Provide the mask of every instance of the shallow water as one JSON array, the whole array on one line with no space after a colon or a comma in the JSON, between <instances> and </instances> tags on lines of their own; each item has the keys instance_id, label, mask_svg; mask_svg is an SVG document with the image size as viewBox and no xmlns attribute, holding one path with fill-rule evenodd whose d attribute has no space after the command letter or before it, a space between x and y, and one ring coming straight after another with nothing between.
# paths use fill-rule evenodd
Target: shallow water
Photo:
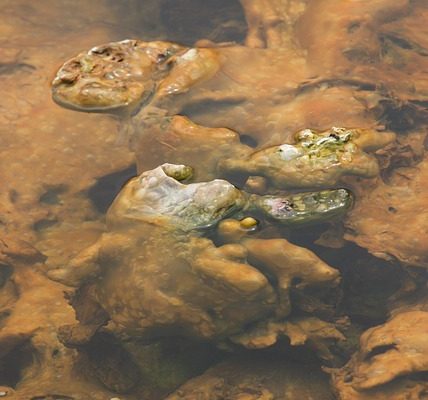
<instances>
[{"instance_id":1,"label":"shallow water","mask_svg":"<svg viewBox=\"0 0 428 400\"><path fill-rule=\"evenodd\" d=\"M26 0L0 0L0 148L1 154L0 235L0 397L15 399L288 399L422 399L428 397L427 298L428 237L427 78L428 31L426 27L427 7L423 0L337 2L329 0L268 0L238 1L156 0L97 1L43 0L34 4ZM165 40L199 48L205 59L202 79L184 63L187 47L180 50L175 61L149 82L154 85L146 103L118 115L80 112L60 107L51 98L51 82L63 62L96 45L126 39ZM149 193L141 205L129 215L127 191L112 207L106 224L106 212L129 178L166 162L193 166L195 183L223 177L254 197L232 215L220 192L213 199L202 195L202 214L218 203L210 229L189 229L189 221L206 221L205 215L183 210L177 219L145 215L146 202L168 200L174 212L174 184ZM276 172L271 164L258 160L258 151L296 142L294 133L305 128L328 132L333 126L370 130L357 140L352 162L341 161L320 169L316 163ZM309 225L288 225L252 206L256 195L281 196L329 188L347 188L353 192L353 205L343 216ZM184 81L181 94L156 97L162 82L175 85ZM63 327L77 324L81 327L74 331Z\"/></svg>"}]
</instances>

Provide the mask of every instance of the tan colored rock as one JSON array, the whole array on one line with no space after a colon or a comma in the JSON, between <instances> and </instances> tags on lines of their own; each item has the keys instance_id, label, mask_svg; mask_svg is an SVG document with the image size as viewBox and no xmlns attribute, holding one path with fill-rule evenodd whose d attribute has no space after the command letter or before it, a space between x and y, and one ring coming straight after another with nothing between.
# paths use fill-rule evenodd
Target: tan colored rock
<instances>
[{"instance_id":1,"label":"tan colored rock","mask_svg":"<svg viewBox=\"0 0 428 400\"><path fill-rule=\"evenodd\" d=\"M283 355L279 356L272 353L268 353L263 355L245 356L231 358L215 366L200 376L192 379L183 385L176 391L164 400L272 400L276 399L287 400L298 400L302 399L315 400L331 400L333 396L329 389L326 377L315 365L303 364L293 361L286 360Z\"/></svg>"},{"instance_id":2,"label":"tan colored rock","mask_svg":"<svg viewBox=\"0 0 428 400\"><path fill-rule=\"evenodd\" d=\"M5 387L0 390L8 393L7 398L19 400L27 398L56 396L78 400L91 399L100 400L115 394L100 387L97 382L85 377L77 367L77 353L65 347L59 340L56 333L58 328L65 323L71 323L75 320L73 311L64 298L64 286L49 279L43 274L43 256L29 245L24 242L8 237L2 237L0 241L0 314L1 318L0 341L0 375L8 376L15 387ZM13 373L5 373L10 370L10 365L14 365L19 369L15 372L20 378L14 383Z\"/></svg>"},{"instance_id":3,"label":"tan colored rock","mask_svg":"<svg viewBox=\"0 0 428 400\"><path fill-rule=\"evenodd\" d=\"M228 182L219 180L203 183L184 185L169 176L161 168L146 172L129 183L115 201L108 214L109 232L104 235L99 243L65 268L50 270L50 276L66 283L81 286L95 274L100 276L91 298L108 313L117 331L122 331L135 336L150 336L159 331L209 338L227 335L231 331L239 330L244 322L260 318L272 309L274 301L273 290L264 275L245 262L246 250L240 245L227 245L217 248L197 231L215 224L224 213L229 213L242 202L242 194ZM69 342L81 341L82 331L91 336L92 319L97 317L96 311L87 312L80 328L71 328ZM98 326L106 322L107 318L97 322ZM122 280L123 275L130 279ZM92 304L87 297L87 304Z\"/></svg>"},{"instance_id":4,"label":"tan colored rock","mask_svg":"<svg viewBox=\"0 0 428 400\"><path fill-rule=\"evenodd\" d=\"M376 159L363 150L376 150L394 141L395 135L389 132L380 133L375 131L340 128L333 127L327 131L319 133L309 129L303 130L295 134L295 143L269 147L243 157L231 157L223 159L219 164L219 170L228 173L238 173L250 175L261 175L267 178L276 188L300 188L335 187L340 181L342 176L351 175L367 178L372 178L378 175L379 169Z\"/></svg>"},{"instance_id":5,"label":"tan colored rock","mask_svg":"<svg viewBox=\"0 0 428 400\"><path fill-rule=\"evenodd\" d=\"M239 46L211 47L196 52L195 63L183 63L173 70L163 92L177 92L158 101L151 110L157 115L184 113L197 123L210 128L227 127L240 132L242 141L258 148L292 142L292 133L307 127L323 130L336 126L389 129L404 133L424 122L426 93L426 5L423 0L408 1L358 1L340 4L330 0L313 0L306 5L299 1L257 0L246 3L252 46L280 46L274 49L253 49ZM106 116L77 114L57 108L48 98L46 90L58 65L71 56L98 43L106 43L128 35L133 28L129 21L137 21L142 2L120 5L98 0L83 5L68 1L44 1L31 6L26 0L5 0L0 11L0 82L2 86L0 125L1 158L0 179L2 183L0 225L2 231L17 232L44 252L52 266L66 265L70 257L97 241L104 228L102 218L86 195L88 189L101 177L128 168L133 159L124 142L117 139L116 121ZM81 376L83 362L77 361L75 370L69 372L75 352L64 348L55 336L58 326L75 322L72 313L62 298L63 286L47 281L38 266L34 268L34 250L17 245L17 251L5 250L0 267L0 306L7 314L0 323L1 348L9 352L1 361L41 360L28 366L28 374L16 389L16 398L67 396L82 399L119 397L100 386L106 384L120 388L129 387L128 376L120 380L120 357L105 358L92 369L97 369L96 377L88 379ZM252 290L267 277L247 261L248 251L241 242L217 247L200 240L191 241L189 253L155 229L153 240L146 253L136 255L133 249L147 242L132 239L133 229L122 236L126 223L115 233L110 232L105 247L94 247L74 258L70 265L74 271L59 278L70 278L73 286L100 275L100 266L116 269L112 259L126 265L105 288L105 299L118 287L120 296L139 281L123 282L129 271L138 268L139 256L149 260L166 248L165 260L171 260L184 252L194 263L199 275L195 289L217 287L213 298L225 295L224 302L237 299L229 308L231 319L248 316L247 303L239 296ZM378 256L396 258L410 265L426 266L424 240L424 163L415 165L424 156L419 152L409 164L399 146L383 153L385 183L366 182L357 196L357 208L350 220L348 235L360 235L359 243ZM80 296L85 305L78 316L87 329L79 338L82 343L107 321L94 292L94 285L91 292ZM423 382L398 377L394 382L365 391L364 396L392 399L404 390L411 397L421 397L426 389ZM130 290L124 301L129 308L117 311L117 318L131 325L140 307L127 302L136 299L135 291ZM136 135L147 127L147 108L127 123L127 128ZM175 288L151 263L153 287ZM231 392L230 396L269 396L274 390L259 385L254 391ZM169 302L162 303L154 293L153 309L162 311L165 304L173 310L178 308L176 298L167 292ZM185 156L209 164L218 156L205 149L199 156L189 151ZM141 20L159 25L160 11L158 1ZM399 217L382 212L388 207L388 195L392 198ZM202 326L198 310L185 323ZM278 229L274 227L259 237L278 238ZM9 337L13 341L29 338L9 351ZM242 237L252 233L244 229L239 236L233 229L229 237ZM63 380L52 379L53 371L65 373ZM292 306L297 313L304 309L297 300ZM196 9L189 13L189 21L200 14ZM121 304L115 299L103 300L103 304ZM146 41L150 40L144 26L139 26ZM190 52L180 61L192 60L194 52ZM144 396L120 394L123 399ZM255 278L243 280L242 271ZM309 394L298 392L297 398L307 398ZM285 268L274 265L283 277ZM280 11L272 19L273 5ZM118 332L117 325L105 329ZM397 164L407 167L393 171ZM257 299L252 299L256 308L260 306ZM128 13L116 13L122 7ZM237 147L235 134L231 144ZM59 347L58 357L51 357ZM421 150L424 140L416 144ZM141 149L141 166L145 152Z\"/></svg>"},{"instance_id":6,"label":"tan colored rock","mask_svg":"<svg viewBox=\"0 0 428 400\"><path fill-rule=\"evenodd\" d=\"M111 43L94 47L87 52L79 54L65 63L58 72L52 83L53 99L64 107L71 108L81 107L81 109L89 111L107 111L116 112L126 108L131 112L145 102L152 94L155 89L156 78L161 79L167 71L162 71L161 65L176 53L184 51L181 46L166 42L154 42L148 43L135 40L125 40L121 42ZM183 67L178 64L178 75Z\"/></svg>"},{"instance_id":7,"label":"tan colored rock","mask_svg":"<svg viewBox=\"0 0 428 400\"><path fill-rule=\"evenodd\" d=\"M211 179L220 173L227 176L238 176L242 179L249 175L265 177L276 188L313 188L334 186L338 184L343 176L353 175L368 178L378 176L379 169L376 159L366 152L377 150L394 141L395 135L391 132L378 132L371 130L332 128L324 132L318 132L308 129L295 133L295 143L269 147L256 152L250 147L240 143L238 134L228 129L220 128L208 128L194 123L182 116L167 117L163 116L155 116L145 119L143 124L139 124L131 138L131 147L137 158L137 167L140 172L152 168L167 161L173 163L185 163L190 160L195 168L195 178L201 180Z\"/></svg>"},{"instance_id":8,"label":"tan colored rock","mask_svg":"<svg viewBox=\"0 0 428 400\"><path fill-rule=\"evenodd\" d=\"M167 117L159 116L145 122L146 127L132 136L131 147L135 154L137 161L137 170L141 172L158 166L165 162L177 164L187 164L194 167L194 177L198 180L208 180L217 177L217 165L219 160L231 157L239 157L241 153L246 154L253 149L240 143L239 136L236 132L225 128L210 128L195 124L187 118L182 116Z\"/></svg>"},{"instance_id":9,"label":"tan colored rock","mask_svg":"<svg viewBox=\"0 0 428 400\"><path fill-rule=\"evenodd\" d=\"M361 80L342 81L336 78L323 81L314 81L312 68L296 49L272 49L260 50L234 46L213 48L188 48L165 57L160 61L154 61L156 73L144 77L144 81L159 82L153 96L130 121L125 121L129 125L126 131L138 135L151 132L147 123L154 114L166 115L185 114L198 124L213 127L227 127L251 137L257 145L286 143L295 131L308 127L324 130L334 126L372 128L377 125L374 114L369 117L371 108L383 97L365 89L367 85ZM84 112L85 107L74 90L80 86L79 77L71 84L59 81L70 62L66 62L55 81L54 97L61 103ZM114 93L110 83L106 87L105 80L98 78L100 86L96 91L100 97L98 107L96 98L92 99L87 109L103 111L114 111L111 104L102 106L103 100ZM167 47L167 43L133 41L149 48ZM121 69L120 62L108 59L109 70ZM138 69L137 57L130 55L125 60ZM79 66L89 53L83 53L73 59ZM112 81L119 88L126 89L121 78ZM86 78L93 79L97 82L96 72L88 72ZM121 95L116 98L117 105L122 104ZM106 45L112 47L121 46L119 42ZM135 105L134 101L128 108L127 115ZM129 87L134 80L126 80ZM148 73L154 66L146 68Z\"/></svg>"},{"instance_id":10,"label":"tan colored rock","mask_svg":"<svg viewBox=\"0 0 428 400\"><path fill-rule=\"evenodd\" d=\"M428 388L428 384L424 378L428 370L428 348L426 338L426 334L428 326L428 313L424 311L405 311L397 314L384 324L370 329L361 336L360 343L360 349L346 366L333 373L333 383L341 399L369 399L373 398L386 399L422 399Z\"/></svg>"},{"instance_id":11,"label":"tan colored rock","mask_svg":"<svg viewBox=\"0 0 428 400\"><path fill-rule=\"evenodd\" d=\"M329 348L338 341L344 341L345 337L337 328L334 323L329 323L313 317L301 317L299 318L290 318L290 320L285 322L277 322L273 321L259 324L257 327L241 335L237 335L232 338L233 342L244 346L251 349L259 349L269 347L277 343L280 337L284 336L289 338L291 346L301 346L305 345L314 351L320 359L327 362L333 362L334 356Z\"/></svg>"},{"instance_id":12,"label":"tan colored rock","mask_svg":"<svg viewBox=\"0 0 428 400\"><path fill-rule=\"evenodd\" d=\"M133 128L139 133L147 127L143 120L160 109L170 115L184 114L199 124L212 127L227 127L251 137L258 146L288 142L293 132L306 128L324 130L334 126L369 128L382 128L383 124L405 130L415 125L415 120L422 121L426 112L423 107L427 79L420 71L425 70L424 43L416 33L424 29L422 15L426 11L421 2L400 1L392 5L385 0L368 3L364 0L341 6L340 11L334 1L322 0L309 2L285 0L259 0L250 2L242 1L249 25L248 44L252 47L276 47L272 49L259 49L231 45L215 47L188 48L168 60L170 69L160 82L155 94L133 120ZM406 114L399 122L393 110L399 110ZM415 75L416 85L408 84L408 74ZM400 32L399 24L403 20L406 27L405 32ZM388 43L392 40L395 47L392 51Z\"/></svg>"},{"instance_id":13,"label":"tan colored rock","mask_svg":"<svg viewBox=\"0 0 428 400\"><path fill-rule=\"evenodd\" d=\"M330 267L318 258L315 254L308 250L294 245L283 239L246 239L241 242L248 251L248 257L250 261L256 265L260 265L265 268L277 278L278 282L278 289L279 302L277 314L281 316L286 316L291 312L290 288L302 289L312 286L317 286L334 287L339 283L340 275L338 271Z\"/></svg>"},{"instance_id":14,"label":"tan colored rock","mask_svg":"<svg viewBox=\"0 0 428 400\"><path fill-rule=\"evenodd\" d=\"M268 319L275 311L278 317L285 317L291 312L290 289L304 292L305 287L320 287L326 290L337 285L339 273L324 263L308 250L295 246L283 239L241 239L230 234L231 241L217 247L204 233L223 219L244 209L251 198L224 180L185 184L176 180L188 178L192 170L182 165L165 164L133 179L124 187L107 213L108 230L97 243L85 250L67 265L47 272L51 278L79 288L72 301L80 325L62 327L61 338L67 345L80 346L88 341L100 327L108 323L107 330L135 338L152 337L158 335L181 335L218 341L239 333L250 323ZM256 219L248 218L237 222L242 227L242 237L252 232ZM268 278L269 274L277 277L279 287L275 289ZM224 224L218 231L226 238Z\"/></svg>"},{"instance_id":15,"label":"tan colored rock","mask_svg":"<svg viewBox=\"0 0 428 400\"><path fill-rule=\"evenodd\" d=\"M397 259L404 264L428 268L428 212L426 206L428 199L427 183L428 175L428 161L426 157L422 162L411 167L398 168L393 171L387 182L377 181L375 185L371 186L371 190L364 190L356 197L357 201L346 222L347 231L345 238L353 241L367 249L376 256L387 259Z\"/></svg>"}]
</instances>

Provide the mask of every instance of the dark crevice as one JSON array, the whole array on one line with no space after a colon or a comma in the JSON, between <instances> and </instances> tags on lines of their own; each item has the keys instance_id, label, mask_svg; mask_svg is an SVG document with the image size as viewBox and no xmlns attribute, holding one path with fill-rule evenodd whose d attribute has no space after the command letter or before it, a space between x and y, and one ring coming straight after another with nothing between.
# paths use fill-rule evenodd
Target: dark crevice
<instances>
[{"instance_id":1,"label":"dark crevice","mask_svg":"<svg viewBox=\"0 0 428 400\"><path fill-rule=\"evenodd\" d=\"M16 388L16 387L23 377L23 371L33 363L33 355L35 351L29 342L26 342L18 346L0 359L0 386L4 386Z\"/></svg>"},{"instance_id":2,"label":"dark crevice","mask_svg":"<svg viewBox=\"0 0 428 400\"><path fill-rule=\"evenodd\" d=\"M218 113L223 110L227 110L232 107L237 106L246 100L239 98L235 99L216 100L208 99L202 100L195 102L191 102L185 105L185 107L181 110L180 114L184 115L192 119L196 119L200 115L211 115L214 113Z\"/></svg>"},{"instance_id":3,"label":"dark crevice","mask_svg":"<svg viewBox=\"0 0 428 400\"><path fill-rule=\"evenodd\" d=\"M354 21L350 23L347 28L348 33L352 34L359 30L361 27L361 23L358 21Z\"/></svg>"},{"instance_id":4,"label":"dark crevice","mask_svg":"<svg viewBox=\"0 0 428 400\"><path fill-rule=\"evenodd\" d=\"M243 10L238 0L129 0L125 1L109 0L107 1L119 16L123 16L129 22L127 26L120 27L124 36L142 37L146 40L167 40L188 46L192 46L198 39L206 39L216 42L231 42L244 43L247 31L247 27Z\"/></svg>"},{"instance_id":5,"label":"dark crevice","mask_svg":"<svg viewBox=\"0 0 428 400\"><path fill-rule=\"evenodd\" d=\"M9 192L9 198L10 202L14 204L18 202L19 200L20 195L19 194L15 189L11 189Z\"/></svg>"},{"instance_id":6,"label":"dark crevice","mask_svg":"<svg viewBox=\"0 0 428 400\"><path fill-rule=\"evenodd\" d=\"M356 47L352 48L343 50L343 54L349 61L357 63L366 64L373 64L378 61L376 56L369 52L369 50L363 47Z\"/></svg>"},{"instance_id":7,"label":"dark crevice","mask_svg":"<svg viewBox=\"0 0 428 400\"><path fill-rule=\"evenodd\" d=\"M268 281L271 286L277 291L275 292L279 292L279 284L278 277L271 271L261 262L255 258L250 256L249 255L248 260L249 264L263 274Z\"/></svg>"},{"instance_id":8,"label":"dark crevice","mask_svg":"<svg viewBox=\"0 0 428 400\"><path fill-rule=\"evenodd\" d=\"M426 121L428 117L428 113L427 109L424 105L420 105L416 102L401 103L392 99L388 99L380 102L379 107L380 114L378 120L385 125L386 129L399 133L407 133L417 128Z\"/></svg>"},{"instance_id":9,"label":"dark crevice","mask_svg":"<svg viewBox=\"0 0 428 400\"><path fill-rule=\"evenodd\" d=\"M0 289L4 286L9 279L13 273L13 269L11 266L4 264L0 263Z\"/></svg>"},{"instance_id":10,"label":"dark crevice","mask_svg":"<svg viewBox=\"0 0 428 400\"><path fill-rule=\"evenodd\" d=\"M18 72L25 72L30 73L36 70L36 67L30 64L17 62L13 62L9 63L0 63L0 75L7 75L14 74Z\"/></svg>"},{"instance_id":11,"label":"dark crevice","mask_svg":"<svg viewBox=\"0 0 428 400\"><path fill-rule=\"evenodd\" d=\"M54 225L58 223L58 220L56 219L42 219L34 223L33 227L35 231L39 232L49 228Z\"/></svg>"},{"instance_id":12,"label":"dark crevice","mask_svg":"<svg viewBox=\"0 0 428 400\"><path fill-rule=\"evenodd\" d=\"M247 135L243 134L245 135L240 135L240 141L241 143L250 147L255 148L258 146L258 142L256 139L249 135Z\"/></svg>"},{"instance_id":13,"label":"dark crevice","mask_svg":"<svg viewBox=\"0 0 428 400\"><path fill-rule=\"evenodd\" d=\"M233 41L243 43L246 33L246 24L244 14L240 4L237 0L162 0L161 13L161 20L166 28L167 37L172 40L185 44L192 45L196 39L206 38L215 42L229 42ZM195 10L197 10L197 18L195 19Z\"/></svg>"},{"instance_id":14,"label":"dark crevice","mask_svg":"<svg viewBox=\"0 0 428 400\"><path fill-rule=\"evenodd\" d=\"M340 287L326 288L319 287L319 288L309 286L303 289L302 288L298 289L292 285L290 292L290 300L294 308L293 312L297 316L306 315L319 318L326 321L332 321L337 313L337 304L341 294Z\"/></svg>"},{"instance_id":15,"label":"dark crevice","mask_svg":"<svg viewBox=\"0 0 428 400\"><path fill-rule=\"evenodd\" d=\"M428 56L428 50L424 48L418 44L407 39L401 36L391 33L384 33L380 35L380 40L384 48L390 45L394 45L402 49L406 50L410 50L415 52L422 56Z\"/></svg>"},{"instance_id":16,"label":"dark crevice","mask_svg":"<svg viewBox=\"0 0 428 400\"><path fill-rule=\"evenodd\" d=\"M67 396L58 394L51 394L44 396L39 396L33 397L29 400L74 400L74 397Z\"/></svg>"},{"instance_id":17,"label":"dark crevice","mask_svg":"<svg viewBox=\"0 0 428 400\"><path fill-rule=\"evenodd\" d=\"M298 285L303 282L302 278L300 277L294 277L291 282L291 286L294 287Z\"/></svg>"},{"instance_id":18,"label":"dark crevice","mask_svg":"<svg viewBox=\"0 0 428 400\"><path fill-rule=\"evenodd\" d=\"M107 388L118 393L125 393L130 391L138 384L140 377L139 369L128 352L124 350L118 341L110 335L101 333L96 335L89 344L79 349L86 355L92 374Z\"/></svg>"},{"instance_id":19,"label":"dark crevice","mask_svg":"<svg viewBox=\"0 0 428 400\"><path fill-rule=\"evenodd\" d=\"M98 178L96 183L87 191L87 195L99 213L105 213L125 183L131 178L137 175L136 165L133 165L123 170Z\"/></svg>"},{"instance_id":20,"label":"dark crevice","mask_svg":"<svg viewBox=\"0 0 428 400\"><path fill-rule=\"evenodd\" d=\"M40 196L39 201L46 204L52 205L60 203L60 199L59 196L67 191L67 186L65 185L53 185L47 187L45 192Z\"/></svg>"},{"instance_id":21,"label":"dark crevice","mask_svg":"<svg viewBox=\"0 0 428 400\"><path fill-rule=\"evenodd\" d=\"M400 289L407 274L398 263L382 260L370 254L364 249L352 244L348 244L341 249L331 249L316 245L307 246L329 265L339 270L341 275L341 286L344 294L346 293L336 306L336 314L349 316L352 322L362 326L366 329L384 323L389 317L388 305L390 297Z\"/></svg>"},{"instance_id":22,"label":"dark crevice","mask_svg":"<svg viewBox=\"0 0 428 400\"><path fill-rule=\"evenodd\" d=\"M383 354L391 350L396 350L396 344L390 344L386 345L378 346L371 350L364 358L365 362L366 361L378 355Z\"/></svg>"}]
</instances>

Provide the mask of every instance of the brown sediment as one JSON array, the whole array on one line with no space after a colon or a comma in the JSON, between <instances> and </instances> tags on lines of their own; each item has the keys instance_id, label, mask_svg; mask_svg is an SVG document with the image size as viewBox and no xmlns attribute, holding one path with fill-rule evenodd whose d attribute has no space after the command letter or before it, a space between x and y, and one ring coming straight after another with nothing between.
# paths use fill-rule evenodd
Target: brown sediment
<instances>
[{"instance_id":1,"label":"brown sediment","mask_svg":"<svg viewBox=\"0 0 428 400\"><path fill-rule=\"evenodd\" d=\"M331 372L338 399L384 399L419 398L427 394L426 303L427 233L427 62L427 5L421 0L339 2L328 0L264 0L232 2L206 2L197 9L193 0L141 2L130 0L122 4L101 0L89 3L44 0L36 4L8 0L2 5L0 31L1 128L0 259L0 390L7 398L122 399L162 399L186 380L213 364L220 351L206 348L201 339L246 356L227 360L185 385L168 398L269 399L332 398L316 361L304 366L261 354L263 348L309 350L330 366L347 365ZM126 215L129 191L108 212L106 228L104 213L127 179L135 175L135 155L139 174L166 162L193 166L193 178L177 175L186 184L224 177L258 195L288 196L279 191L343 186L354 190L355 204L343 224L338 220L317 244L332 245L336 250L325 250L313 243L328 227L307 227L296 232L243 207L234 220L229 218L227 202L217 210L222 218L200 219L188 230L193 214L185 214L185 222L163 215L142 217L138 206ZM284 185L283 171L256 160L278 146L296 144L293 134L305 128L325 132L336 126L370 133L353 156L357 178L341 164L325 169L296 169ZM131 49L127 81L109 76L124 59L108 59L109 43L136 35L147 53L137 58ZM59 64L79 53L61 77L63 102L57 92L57 102L83 110L115 112L116 116L79 114L60 108L49 99L48 86ZM172 23L210 15L210 21L194 33ZM106 57L100 65L92 65L86 50L103 42L108 46L94 51ZM248 25L247 38L243 40L244 14ZM355 356L356 337L365 329ZM202 351L193 369L195 349ZM82 96L86 83L95 85ZM200 48L190 48L198 38ZM222 18L221 9L232 13ZM115 132L120 124L122 137Z\"/></svg>"}]
</instances>

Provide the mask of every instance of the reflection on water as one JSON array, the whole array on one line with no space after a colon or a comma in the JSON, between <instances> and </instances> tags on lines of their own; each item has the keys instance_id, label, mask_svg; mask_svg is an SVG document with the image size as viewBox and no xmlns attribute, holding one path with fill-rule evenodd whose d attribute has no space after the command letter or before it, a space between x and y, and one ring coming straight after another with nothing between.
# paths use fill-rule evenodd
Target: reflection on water
<instances>
[{"instance_id":1,"label":"reflection on water","mask_svg":"<svg viewBox=\"0 0 428 400\"><path fill-rule=\"evenodd\" d=\"M193 0L53 1L2 0L0 30L0 142L1 146L0 271L0 397L15 399L231 399L424 399L428 392L427 302L428 226L427 94L428 8L424 0L377 1L283 0L200 1ZM67 110L51 101L51 83L61 64L73 57L55 80L54 99ZM94 46L130 38L143 40L108 45L87 53ZM137 172L144 175L126 183Z\"/></svg>"}]
</instances>

